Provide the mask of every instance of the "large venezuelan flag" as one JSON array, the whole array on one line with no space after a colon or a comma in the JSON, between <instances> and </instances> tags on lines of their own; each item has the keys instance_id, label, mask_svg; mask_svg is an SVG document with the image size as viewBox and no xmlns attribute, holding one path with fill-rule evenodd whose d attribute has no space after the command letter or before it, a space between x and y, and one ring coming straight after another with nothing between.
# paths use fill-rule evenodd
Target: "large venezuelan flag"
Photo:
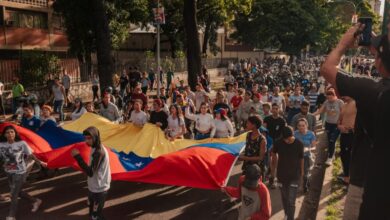
<instances>
[{"instance_id":1,"label":"large venezuelan flag","mask_svg":"<svg viewBox=\"0 0 390 220\"><path fill-rule=\"evenodd\" d=\"M17 127L22 137L31 147L39 158L48 162L49 168L72 167L79 170L77 163L70 155L71 149L78 148L83 158L87 161L89 157L90 149L83 141L82 131L92 125L99 129L102 141L107 148L109 153L112 176L113 180L133 181L200 188L209 189L218 189L228 181L229 173L238 155L245 145L245 135L232 138L216 139L208 139L200 141L190 140L178 140L171 142L166 139L161 129L151 124L146 124L142 129L130 124L115 124L95 114L86 113L78 120L65 125L61 128L52 123L47 123L36 133L23 128ZM5 123L0 125L0 130L9 124Z\"/></svg>"}]
</instances>

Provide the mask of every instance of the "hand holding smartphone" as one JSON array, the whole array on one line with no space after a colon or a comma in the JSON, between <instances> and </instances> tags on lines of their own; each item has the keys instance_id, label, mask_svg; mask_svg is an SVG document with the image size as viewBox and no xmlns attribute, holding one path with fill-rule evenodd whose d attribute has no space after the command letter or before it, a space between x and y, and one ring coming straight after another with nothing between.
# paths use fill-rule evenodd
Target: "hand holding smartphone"
<instances>
[{"instance_id":1,"label":"hand holding smartphone","mask_svg":"<svg viewBox=\"0 0 390 220\"><path fill-rule=\"evenodd\" d=\"M373 21L372 18L366 17L362 17L358 19L358 23L364 25L364 29L359 33L358 32L359 36L358 46L369 46L371 45L372 33L372 25Z\"/></svg>"}]
</instances>

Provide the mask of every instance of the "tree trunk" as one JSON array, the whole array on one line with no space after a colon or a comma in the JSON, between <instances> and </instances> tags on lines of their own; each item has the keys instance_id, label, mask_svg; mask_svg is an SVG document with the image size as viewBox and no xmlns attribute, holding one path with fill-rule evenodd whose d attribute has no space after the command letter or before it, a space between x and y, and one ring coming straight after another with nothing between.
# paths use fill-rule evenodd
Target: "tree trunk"
<instances>
[{"instance_id":1,"label":"tree trunk","mask_svg":"<svg viewBox=\"0 0 390 220\"><path fill-rule=\"evenodd\" d=\"M184 8L183 13L185 30L186 36L187 52L188 74L188 83L192 90L194 90L197 82L197 77L201 72L201 51L199 37L197 21L196 14L196 0L184 0Z\"/></svg>"},{"instance_id":2,"label":"tree trunk","mask_svg":"<svg viewBox=\"0 0 390 220\"><path fill-rule=\"evenodd\" d=\"M211 26L210 22L206 22L205 30L203 40L202 50L202 54L207 54L207 51L209 42L210 34Z\"/></svg>"},{"instance_id":3,"label":"tree trunk","mask_svg":"<svg viewBox=\"0 0 390 220\"><path fill-rule=\"evenodd\" d=\"M113 86L113 74L114 68L112 56L112 49L110 32L108 23L108 19L105 11L104 0L91 0L92 4L91 5L93 12L93 18L95 26L96 42L97 55L98 67L98 72L101 92L103 93L104 89L110 86Z\"/></svg>"}]
</instances>

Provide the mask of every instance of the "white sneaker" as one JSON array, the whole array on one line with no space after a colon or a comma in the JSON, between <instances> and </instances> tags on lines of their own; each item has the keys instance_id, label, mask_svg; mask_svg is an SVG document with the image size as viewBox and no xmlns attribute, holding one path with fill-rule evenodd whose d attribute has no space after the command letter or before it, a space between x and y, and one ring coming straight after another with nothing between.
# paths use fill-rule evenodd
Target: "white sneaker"
<instances>
[{"instance_id":1,"label":"white sneaker","mask_svg":"<svg viewBox=\"0 0 390 220\"><path fill-rule=\"evenodd\" d=\"M331 166L333 161L332 158L328 158L325 163L327 166Z\"/></svg>"},{"instance_id":2,"label":"white sneaker","mask_svg":"<svg viewBox=\"0 0 390 220\"><path fill-rule=\"evenodd\" d=\"M34 212L38 211L39 208L42 203L42 200L38 199L37 200L37 201L33 203L33 207L31 211Z\"/></svg>"}]
</instances>

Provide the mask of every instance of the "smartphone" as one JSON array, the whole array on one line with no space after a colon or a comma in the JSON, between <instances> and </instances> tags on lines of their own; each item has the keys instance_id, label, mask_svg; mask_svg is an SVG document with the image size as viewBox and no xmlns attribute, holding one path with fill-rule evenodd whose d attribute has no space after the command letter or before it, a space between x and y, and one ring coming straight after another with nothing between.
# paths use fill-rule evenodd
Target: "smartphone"
<instances>
[{"instance_id":1,"label":"smartphone","mask_svg":"<svg viewBox=\"0 0 390 220\"><path fill-rule=\"evenodd\" d=\"M373 21L372 18L368 17L362 17L358 19L358 22L365 25L363 30L359 38L358 46L369 46L371 45L372 31L372 25Z\"/></svg>"}]
</instances>

